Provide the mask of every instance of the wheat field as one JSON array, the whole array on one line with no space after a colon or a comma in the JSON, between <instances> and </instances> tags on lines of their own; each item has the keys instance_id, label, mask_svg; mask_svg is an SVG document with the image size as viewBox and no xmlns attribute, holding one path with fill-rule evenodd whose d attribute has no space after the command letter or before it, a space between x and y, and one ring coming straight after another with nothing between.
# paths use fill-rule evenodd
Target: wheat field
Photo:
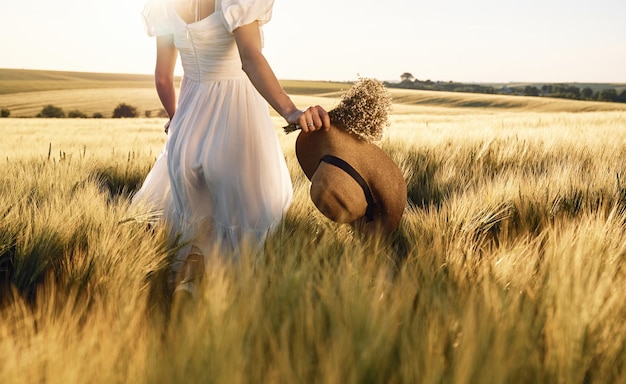
<instances>
[{"instance_id":1,"label":"wheat field","mask_svg":"<svg viewBox=\"0 0 626 384\"><path fill-rule=\"evenodd\" d=\"M487 105L476 100L423 102L423 97L437 98L441 94L396 94L391 126L380 145L401 167L408 185L407 208L399 231L390 239L362 238L318 214L308 197L309 185L294 157L295 134L283 135L279 117L273 116L294 184L295 200L279 229L266 242L263 256L248 250L236 264L213 257L198 300L178 318L170 318L165 281L172 253L164 227L149 227L129 205L130 196L138 188L164 142L161 119L82 119L78 120L0 119L1 149L0 188L0 383L153 383L196 382L237 383L626 383L626 114L624 109L563 101L545 101L540 105L493 105L522 99L489 99ZM298 104L321 104L330 108L336 99L297 95Z\"/></svg>"}]
</instances>

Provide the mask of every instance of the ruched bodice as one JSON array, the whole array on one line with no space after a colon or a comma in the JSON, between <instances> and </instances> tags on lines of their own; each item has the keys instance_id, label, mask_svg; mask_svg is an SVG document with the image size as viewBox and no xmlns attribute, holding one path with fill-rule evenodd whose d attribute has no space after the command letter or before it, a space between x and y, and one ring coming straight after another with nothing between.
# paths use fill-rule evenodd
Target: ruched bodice
<instances>
[{"instance_id":1,"label":"ruched bodice","mask_svg":"<svg viewBox=\"0 0 626 384\"><path fill-rule=\"evenodd\" d=\"M175 21L173 28L174 41L179 52L185 76L192 80L203 82L247 77L241 68L241 62L234 38L221 21L221 10L217 10L209 16L196 22L188 24L178 15L172 5L169 10L171 18Z\"/></svg>"}]
</instances>

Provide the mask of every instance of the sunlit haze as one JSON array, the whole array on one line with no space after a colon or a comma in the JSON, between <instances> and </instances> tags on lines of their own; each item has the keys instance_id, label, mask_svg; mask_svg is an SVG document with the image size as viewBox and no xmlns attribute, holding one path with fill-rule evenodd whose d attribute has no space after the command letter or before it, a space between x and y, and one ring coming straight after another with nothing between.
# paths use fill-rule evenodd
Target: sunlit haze
<instances>
[{"instance_id":1,"label":"sunlit haze","mask_svg":"<svg viewBox=\"0 0 626 384\"><path fill-rule=\"evenodd\" d=\"M626 24L622 21L626 13L626 0L538 0L516 1L476 0L418 1L396 0L275 0L273 20L265 27L265 54L280 79L354 80L360 75L386 80L399 80L400 74L408 71L420 80L479 82L626 82ZM16 68L97 72L152 73L155 49L153 39L145 35L140 14L144 0L30 0L4 3L0 15L0 68Z\"/></svg>"}]
</instances>

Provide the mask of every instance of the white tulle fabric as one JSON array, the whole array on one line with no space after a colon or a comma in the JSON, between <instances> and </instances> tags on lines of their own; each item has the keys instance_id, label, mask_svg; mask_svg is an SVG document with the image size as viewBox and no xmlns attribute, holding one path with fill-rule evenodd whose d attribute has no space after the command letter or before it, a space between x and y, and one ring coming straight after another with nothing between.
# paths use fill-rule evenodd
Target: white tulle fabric
<instances>
[{"instance_id":1,"label":"white tulle fabric","mask_svg":"<svg viewBox=\"0 0 626 384\"><path fill-rule=\"evenodd\" d=\"M165 148L133 200L134 205L145 207L152 213L162 213L186 244L195 246L205 255L210 254L216 246L236 251L245 240L258 244L264 240L268 232L280 222L292 199L292 184L278 139L270 117L267 103L256 90L241 68L241 62L231 30L252 20L270 20L272 0L224 0L217 4L215 13L206 18L190 24L185 23L176 12L171 2L160 0L150 0L144 12L148 34L157 35L167 31L172 34L184 69L177 110L171 122ZM180 258L184 258L188 249L182 249Z\"/></svg>"}]
</instances>

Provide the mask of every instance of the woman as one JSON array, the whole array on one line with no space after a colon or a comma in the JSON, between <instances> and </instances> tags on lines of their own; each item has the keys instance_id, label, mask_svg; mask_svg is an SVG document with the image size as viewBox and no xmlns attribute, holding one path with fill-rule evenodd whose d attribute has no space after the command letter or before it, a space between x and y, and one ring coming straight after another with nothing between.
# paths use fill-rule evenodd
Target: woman
<instances>
[{"instance_id":1,"label":"woman","mask_svg":"<svg viewBox=\"0 0 626 384\"><path fill-rule=\"evenodd\" d=\"M206 257L217 248L220 253L236 254L242 243L261 244L270 230L277 225L292 201L292 187L290 177L267 107L268 102L288 123L300 125L306 133L328 128L330 124L327 112L319 106L310 107L304 111L298 109L282 88L262 53L262 39L260 26L271 19L273 0L148 0L143 14L148 34L156 37L157 45L155 80L158 95L170 118L166 128L168 135L165 152L159 159L138 195L143 197L171 187L172 205L165 210L168 220L187 246L180 251L174 266L178 273L176 289L194 293L194 279L201 277ZM179 54L184 71L178 104L176 100L173 79L174 68ZM158 176L167 173L167 179Z\"/></svg>"}]
</instances>

